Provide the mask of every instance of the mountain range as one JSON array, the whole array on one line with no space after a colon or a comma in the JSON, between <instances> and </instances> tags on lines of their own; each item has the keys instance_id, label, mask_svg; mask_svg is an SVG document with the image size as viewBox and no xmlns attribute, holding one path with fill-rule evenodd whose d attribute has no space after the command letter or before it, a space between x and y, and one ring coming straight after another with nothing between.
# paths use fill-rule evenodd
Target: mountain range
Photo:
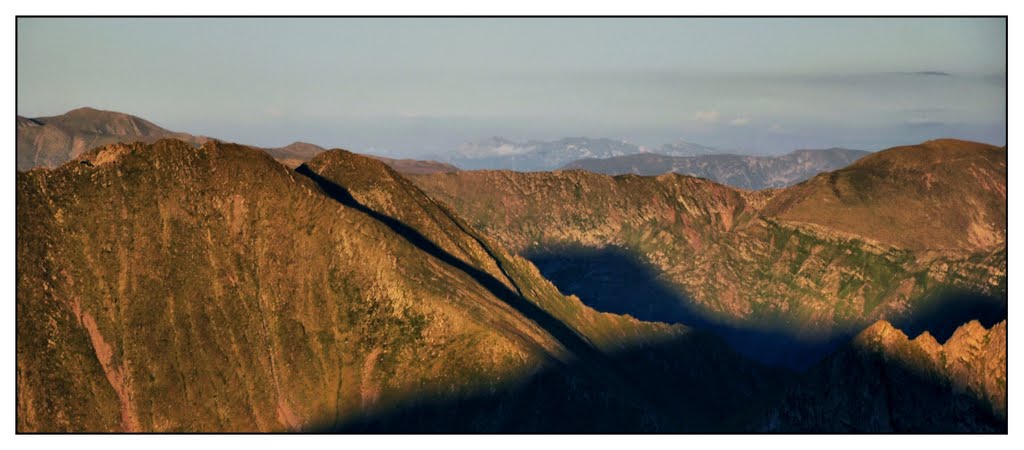
<instances>
[{"instance_id":1,"label":"mountain range","mask_svg":"<svg viewBox=\"0 0 1024 450\"><path fill-rule=\"evenodd\" d=\"M639 146L624 141L601 138L597 139L582 137L564 138L554 141L546 141L532 140L524 142L518 142L499 137L493 137L483 140L466 142L453 151L438 158L467 170L486 169L506 169L522 171L535 171L552 170L572 161L583 158L605 158L633 154L642 150Z\"/></svg>"},{"instance_id":2,"label":"mountain range","mask_svg":"<svg viewBox=\"0 0 1024 450\"><path fill-rule=\"evenodd\" d=\"M563 171L577 169L612 175L628 174L647 175L659 175L671 172L700 177L728 185L751 190L785 187L810 178L819 173L840 169L869 154L865 151L833 148L821 150L799 150L782 156L756 156L725 154L706 154L698 156L671 156L653 153L642 153L601 159L589 158L578 160L562 166Z\"/></svg>"},{"instance_id":3,"label":"mountain range","mask_svg":"<svg viewBox=\"0 0 1024 450\"><path fill-rule=\"evenodd\" d=\"M733 186L748 189L788 186L822 172L841 168L867 153L846 149L802 150L781 156L748 156L728 154L719 149L679 140L651 149L612 139L566 138L555 141L537 141L517 142L498 137L462 144L457 150L436 158L444 161L390 158L372 155L404 173L415 174L456 171L461 169L508 169L526 171L565 169L580 169L613 175L627 173L650 175L674 172L697 176ZM141 118L126 114L89 108L80 108L58 116L35 118L17 117L17 169L24 170L39 167L56 167L78 156L87 149L111 143L137 141L151 143L158 139L173 138L198 145L214 138L169 131ZM268 154L289 167L296 167L325 151L324 147L304 142L295 142L286 146L263 148Z\"/></svg>"},{"instance_id":4,"label":"mountain range","mask_svg":"<svg viewBox=\"0 0 1024 450\"><path fill-rule=\"evenodd\" d=\"M653 148L649 148L619 140L578 137L547 141L534 140L518 142L499 137L464 143L455 151L435 157L467 170L510 170L527 172L578 169L614 175L631 173L641 175L658 175L670 172L702 177L728 185L748 189L761 189L773 187L784 187L809 178L819 173L844 167L870 152L835 148L820 150L798 150L787 155L773 156L758 156L734 154L725 150L679 140Z\"/></svg>"},{"instance_id":5,"label":"mountain range","mask_svg":"<svg viewBox=\"0 0 1024 450\"><path fill-rule=\"evenodd\" d=\"M612 176L577 170L534 172L460 170L438 163L386 160L299 143L271 150L187 136L155 138L163 129L94 110L71 112L97 119L18 119L18 172L16 178L16 421L17 431L618 432L1006 432L1007 235L1007 148L947 139L885 150L787 187L752 191L680 174ZM82 150L86 132L96 139L126 139ZM100 115L123 125L106 129ZM21 170L22 155L37 168Z\"/></svg>"},{"instance_id":6,"label":"mountain range","mask_svg":"<svg viewBox=\"0 0 1024 450\"><path fill-rule=\"evenodd\" d=\"M146 120L127 114L84 107L57 116L34 118L16 117L17 138L16 149L18 170L27 170L37 167L54 168L77 157L87 150L106 144L140 142L152 143L160 139L171 138L198 145L214 139L203 136L195 136L185 133L168 131ZM323 147L304 142L296 142L282 147L262 148L281 163L294 168L327 150ZM425 161L410 159L394 159L374 156L401 171L412 173L445 172L459 170L454 166L434 161Z\"/></svg>"}]
</instances>

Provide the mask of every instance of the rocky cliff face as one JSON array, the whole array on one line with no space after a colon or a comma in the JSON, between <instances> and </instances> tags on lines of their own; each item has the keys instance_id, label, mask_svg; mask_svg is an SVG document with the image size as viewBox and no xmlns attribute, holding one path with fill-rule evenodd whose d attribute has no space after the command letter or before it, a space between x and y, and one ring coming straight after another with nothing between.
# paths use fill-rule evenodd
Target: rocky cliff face
<instances>
[{"instance_id":1,"label":"rocky cliff face","mask_svg":"<svg viewBox=\"0 0 1024 450\"><path fill-rule=\"evenodd\" d=\"M1007 399L1006 394L1006 321L1001 322L988 330L975 321L963 325L942 345L927 331L912 340L888 322L879 321L861 333L843 350L828 358L788 388L779 403L769 408L756 429L763 431L809 432L1006 432Z\"/></svg>"},{"instance_id":2,"label":"rocky cliff face","mask_svg":"<svg viewBox=\"0 0 1024 450\"><path fill-rule=\"evenodd\" d=\"M814 187L834 176L829 173L785 190L741 191L702 179L670 174L654 177L623 176L613 177L577 171L526 174L500 171L480 171L412 177L431 196L447 203L472 224L516 253L531 257L557 284L559 275L596 282L588 296L578 293L589 303L644 319L716 326L735 337L734 344L754 355L767 355L771 362L800 367L825 354L827 349L876 320L889 319L913 330L944 328L943 335L965 321L983 316L989 324L1005 317L1006 273L1005 225L1005 153L970 144L963 148L946 151L942 145L931 152L889 150L854 166L874 167L873 184L843 185L843 198L862 198L855 206L823 201L821 209L810 208L808 201L823 190ZM580 255L589 252L615 261L613 275L635 270L648 272L646 286L635 294L605 300L602 272ZM961 226L967 216L997 232L985 234L990 245L980 246ZM885 221L872 208L887 212L889 204L901 206L902 221ZM929 180L919 171L904 168L940 164L943 170ZM807 343L807 355L785 354L784 348L795 349ZM970 174L1001 167L984 181ZM637 261L618 263L617 253L628 254ZM857 226L833 226L832 216ZM843 180L853 168L832 173ZM904 165L885 163L895 154ZM919 186L922 193L897 186ZM957 154L971 155L972 160L958 160ZM589 266L584 277L576 269Z\"/></svg>"},{"instance_id":3,"label":"rocky cliff face","mask_svg":"<svg viewBox=\"0 0 1024 450\"><path fill-rule=\"evenodd\" d=\"M166 139L152 144L113 145L100 148L54 170L37 169L17 174L17 335L18 430L25 431L235 431L376 429L512 431L559 429L603 430L712 429L738 405L773 388L779 380L775 372L744 361L711 338L682 328L593 311L573 297L564 297L525 260L500 248L381 162L342 151L327 152L293 172L256 149L212 142L199 147Z\"/></svg>"}]
</instances>

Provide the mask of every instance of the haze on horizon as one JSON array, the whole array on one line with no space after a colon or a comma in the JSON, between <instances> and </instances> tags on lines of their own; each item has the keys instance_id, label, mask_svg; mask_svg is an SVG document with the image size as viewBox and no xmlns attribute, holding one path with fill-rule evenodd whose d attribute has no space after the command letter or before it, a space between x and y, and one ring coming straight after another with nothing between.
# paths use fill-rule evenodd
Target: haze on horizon
<instances>
[{"instance_id":1,"label":"haze on horizon","mask_svg":"<svg viewBox=\"0 0 1024 450\"><path fill-rule=\"evenodd\" d=\"M403 156L420 156L446 152L466 141L495 136L521 140L580 136L617 138L652 147L676 139L756 153L839 146L872 150L947 136L1006 145L1006 19L712 19L708 18L508 19L125 19L18 18L17 23L17 114L29 117L55 115L84 106L135 114L169 129L264 146L278 146L299 140L325 146Z\"/></svg>"}]
</instances>

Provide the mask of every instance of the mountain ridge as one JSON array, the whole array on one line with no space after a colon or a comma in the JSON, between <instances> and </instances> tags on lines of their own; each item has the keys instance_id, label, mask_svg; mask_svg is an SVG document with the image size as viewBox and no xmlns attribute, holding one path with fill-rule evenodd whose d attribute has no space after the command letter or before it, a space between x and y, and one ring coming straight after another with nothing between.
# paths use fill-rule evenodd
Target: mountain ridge
<instances>
[{"instance_id":1,"label":"mountain ridge","mask_svg":"<svg viewBox=\"0 0 1024 450\"><path fill-rule=\"evenodd\" d=\"M822 150L797 150L781 156L757 156L723 153L695 156L672 156L655 153L643 153L603 159L584 159L571 162L560 169L579 169L612 175L619 175L628 173L651 176L671 172L700 177L735 187L754 190L785 187L802 181L819 173L844 167L870 153L866 151L842 149L826 149Z\"/></svg>"},{"instance_id":2,"label":"mountain ridge","mask_svg":"<svg viewBox=\"0 0 1024 450\"><path fill-rule=\"evenodd\" d=\"M88 107L81 107L61 115L33 118L18 116L16 122L17 138L16 149L18 170L27 170L37 166L54 167L77 157L84 152L95 147L127 139L150 142L165 138L180 139L197 146L210 138L169 131L139 117L117 112L100 110Z\"/></svg>"},{"instance_id":3,"label":"mountain ridge","mask_svg":"<svg viewBox=\"0 0 1024 450\"><path fill-rule=\"evenodd\" d=\"M178 139L198 146L214 138L166 130L145 119L129 114L86 107L81 107L60 115L35 118L16 116L16 129L17 139L16 148L17 170L26 171L36 167L54 168L76 158L87 150L107 144L141 142L152 143L160 139ZM311 143L297 141L282 147L267 147L262 149L286 166L295 168L327 149ZM458 168L438 162L409 159L392 159L377 157L402 170L411 173L425 173L453 171Z\"/></svg>"}]
</instances>

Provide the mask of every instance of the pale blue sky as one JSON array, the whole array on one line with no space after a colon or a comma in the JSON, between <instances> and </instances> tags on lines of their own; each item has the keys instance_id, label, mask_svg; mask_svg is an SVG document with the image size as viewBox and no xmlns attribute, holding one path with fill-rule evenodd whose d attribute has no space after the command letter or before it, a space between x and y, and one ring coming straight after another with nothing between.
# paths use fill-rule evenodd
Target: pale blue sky
<instances>
[{"instance_id":1,"label":"pale blue sky","mask_svg":"<svg viewBox=\"0 0 1024 450\"><path fill-rule=\"evenodd\" d=\"M418 155L447 151L464 141L496 135L516 139L547 139L571 136L620 138L651 146L676 139L759 152L834 146L876 149L941 137L958 137L1005 145L1006 69L1006 28L1004 19L657 19L19 19L18 24L18 114L32 117L57 114L85 105L143 116L166 128L269 147L303 139L323 146Z\"/></svg>"}]
</instances>

